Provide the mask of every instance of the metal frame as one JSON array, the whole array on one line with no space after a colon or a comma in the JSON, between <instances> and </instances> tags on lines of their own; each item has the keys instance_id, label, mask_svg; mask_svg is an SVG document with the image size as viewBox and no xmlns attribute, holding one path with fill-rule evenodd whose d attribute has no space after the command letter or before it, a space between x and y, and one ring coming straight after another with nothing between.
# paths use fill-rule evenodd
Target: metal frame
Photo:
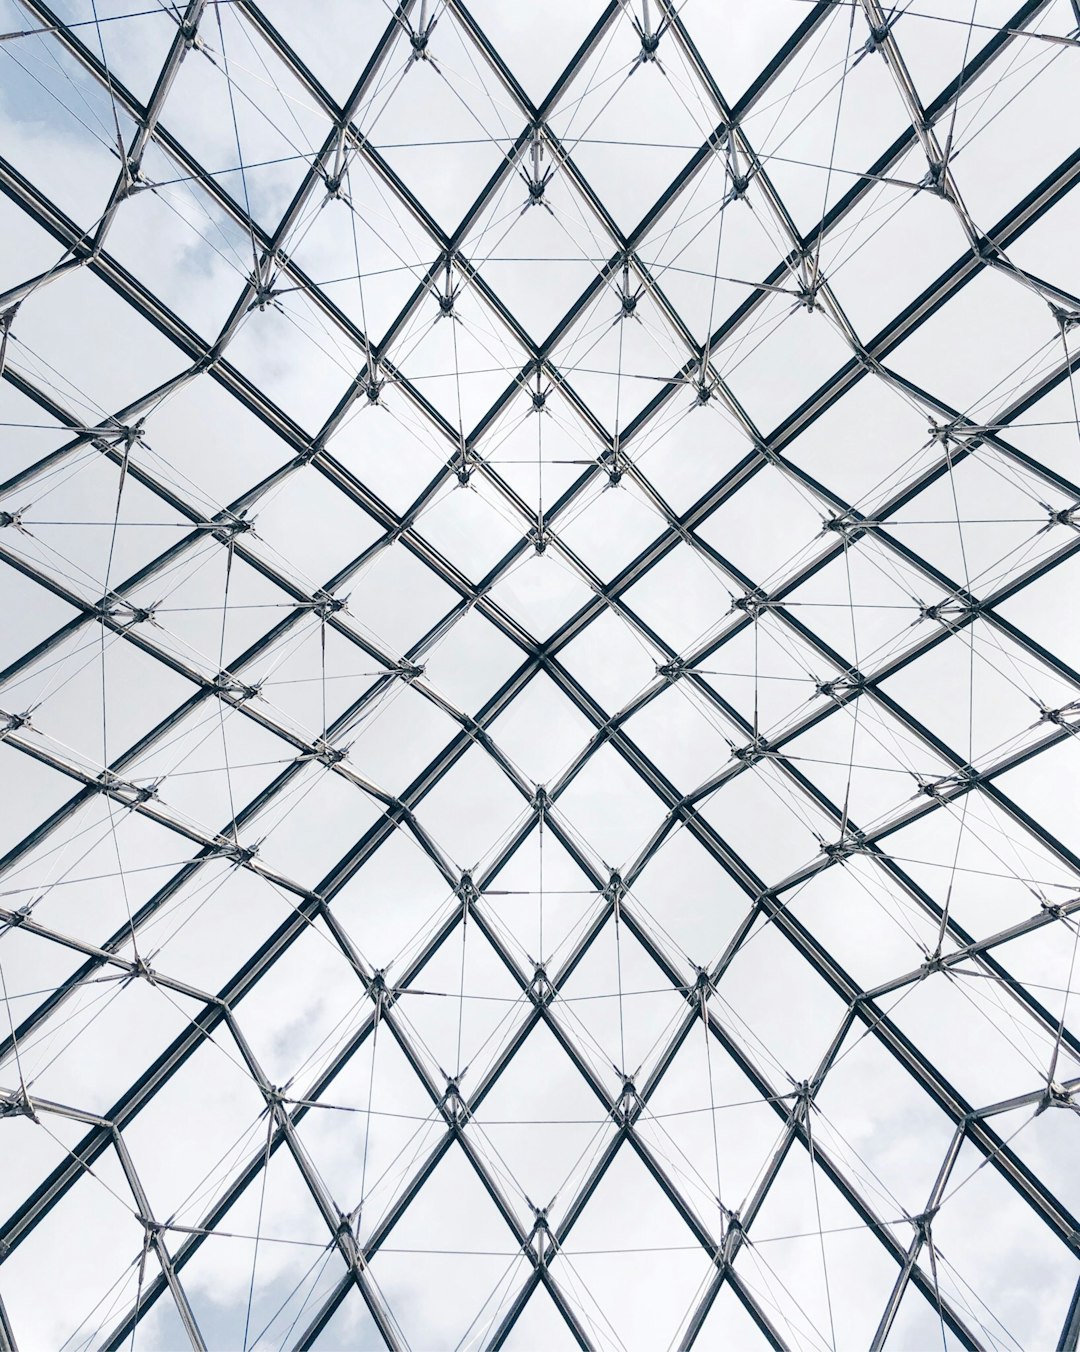
<instances>
[{"instance_id":1,"label":"metal frame","mask_svg":"<svg viewBox=\"0 0 1080 1352\"><path fill-rule=\"evenodd\" d=\"M85 1137L0 1228L0 1265L107 1150L117 1153L159 1268L103 1344L120 1348L159 1296L171 1292L193 1346L206 1346L182 1283L183 1268L281 1145L294 1157L342 1263L341 1278L296 1343L311 1347L347 1295L357 1288L388 1347L405 1345L368 1266L440 1160L457 1145L494 1202L530 1268L489 1342L501 1347L538 1285L545 1286L578 1346L593 1347L592 1334L558 1279L557 1254L619 1150L630 1146L715 1264L715 1273L684 1328L681 1346L692 1347L722 1287L728 1284L771 1346L786 1339L735 1263L785 1157L801 1144L896 1262L898 1278L872 1345L883 1347L909 1284L922 1294L965 1347L981 1347L979 1331L937 1291L931 1225L962 1144L970 1141L1073 1254L1080 1254L1077 1220L992 1127L991 1119L1022 1100L974 1107L889 1018L884 998L965 962L995 977L1027 1019L1080 1055L1080 1041L1010 972L995 950L1019 936L1064 921L1080 907L1076 897L985 938L968 933L887 851L891 834L972 794L985 797L1051 857L1080 874L1080 858L1001 790L1001 775L1077 734L1080 704L1044 711L1017 747L974 767L882 688L887 679L976 622L1005 637L1077 691L1080 674L1002 615L998 607L1080 550L1077 522L1062 516L1059 546L978 597L784 456L806 429L867 375L893 383L942 419L939 456L896 490L879 517L887 518L984 445L1076 503L1080 487L1009 443L1006 426L1069 376L1079 359L1068 354L1015 399L993 428L980 427L885 367L890 353L987 267L1069 309L1076 298L1015 268L1006 250L1080 180L1077 150L984 235L972 225L936 132L965 86L1007 50L1049 3L1027 0L928 107L920 105L890 18L875 0L860 0L870 44L892 74L912 124L806 236L800 235L741 126L744 118L829 18L833 4L818 2L735 107L727 104L672 0L660 0L657 32L635 17L647 60L652 39L677 45L708 92L717 121L708 139L633 231L621 233L546 121L625 9L611 0L542 105L532 105L464 3L446 5L522 118L522 131L453 234L447 235L354 123L357 111L395 48L426 38L424 7L400 2L349 99L340 108L252 0L236 5L333 126L278 227L268 235L167 130L169 91L197 42L206 0L188 3L149 101L144 105L107 70L88 42L37 0L22 5L112 95L136 128L106 212L93 233L68 218L13 166L0 159L0 189L65 248L63 264L0 296L4 310L80 266L91 270L181 350L190 367L93 429L9 363L2 376L72 432L68 442L1 486L9 491L92 447L191 523L189 532L102 598L89 595L0 539L0 560L74 607L78 615L0 673L4 682L95 625L191 682L191 696L105 768L86 765L35 728L26 711L8 710L4 743L74 781L75 794L0 860L0 873L25 859L99 795L168 829L198 850L122 928L95 945L48 928L26 911L0 910L0 923L75 950L85 961L0 1043L3 1058L106 967L201 1002L203 1011L102 1117L12 1090L2 1104L6 1114L54 1114L86 1123ZM219 1026L227 1026L265 1100L270 1134L185 1238L154 1216L124 1142L124 1128ZM905 1248L842 1166L811 1139L815 1096L855 1024L878 1040L956 1125L952 1146ZM295 1128L381 1022L418 1075L444 1130L373 1235L363 1242L308 1160ZM542 1022L553 1034L612 1124L605 1150L558 1225L525 1228L469 1124L529 1033ZM677 1053L699 1020L772 1106L784 1130L745 1213L725 1215L718 1235L635 1127ZM202 338L107 252L108 233L154 142L253 238L262 257L217 337ZM461 244L538 140L587 204L612 245L608 262L542 342L526 333ZM971 248L869 341L860 340L814 261L816 246L864 200L879 178L918 144L936 192L955 208ZM637 250L651 228L714 157L741 168L790 252L699 349ZM360 160L432 238L433 263L381 340L361 331L286 253L291 230L319 194L340 191L341 165ZM316 918L343 951L372 1007L327 1068L291 1103L268 1081L234 1014L244 996ZM207 374L281 437L293 457L211 518L132 457L143 417L166 392ZM394 1006L451 935L472 921L521 991L522 1015L498 1057L472 1093L436 1081ZM608 925L625 925L688 1006L644 1084L606 1087L559 1012L559 991ZM740 946L761 922L772 924L847 1006L814 1077L802 1087L777 1084L711 1002ZM130 937L211 863L225 859L290 895L295 911L217 992L203 992L123 956ZM946 933L956 948L873 990L861 989L791 909L795 889L858 853ZM144 753L213 701L277 736L296 758L220 829L191 822L123 776ZM324 426L309 434L228 361L227 348L249 310L283 277L368 357ZM526 355L519 372L468 434L452 426L391 360L394 343L447 276L470 288ZM551 356L589 306L631 273L686 350L683 366L623 430L607 430ZM294 607L221 672L181 656L131 595L189 552L226 549L280 589ZM710 351L748 323L783 282L823 310L852 349L851 358L772 432L757 428L710 362ZM790 741L864 699L951 768L910 804L864 831L784 754ZM783 604L800 586L865 538L922 576L933 602L905 645L877 670L859 670ZM333 899L398 828L412 834L458 900L393 987L365 966L335 916ZM541 821L590 881L602 903L559 972L527 971L493 923L483 896ZM634 884L674 829L684 827L747 896L747 914L715 970L686 971L633 899ZM309 465L375 521L383 536L311 594L245 539L261 499ZM767 592L697 534L705 521L768 466L790 476L820 504L827 526L816 555ZM267 867L246 840L269 804L317 765L358 789L382 815L312 889ZM383 673L313 742L271 711L243 671L313 616L380 666ZM540 518L482 455L484 437L532 379L556 389L598 447L596 460ZM702 815L709 798L766 762L836 828L836 837L799 871L769 887ZM767 741L695 669L767 613L833 673L805 713ZM405 512L397 514L334 455L332 438L348 414L388 382L446 445L446 464ZM684 513L674 511L633 460L633 448L689 383L725 407L752 445L741 461ZM420 803L475 744L493 759L526 808L518 827L477 879L461 875L415 815ZM577 842L558 800L597 751L610 745L663 805L663 823L623 876L608 874ZM371 641L350 616L343 592L378 551L399 543L458 595L456 605L400 659ZM401 794L390 794L351 766L344 744L360 715L400 680L457 722L457 734ZM729 764L685 796L632 739L632 717L679 680L746 739ZM738 597L716 632L693 652L678 654L627 602L628 591L682 543L700 552ZM536 786L512 766L487 729L538 673L545 672L596 731L557 784ZM524 523L520 540L475 584L425 539L417 519L448 483L478 474ZM626 474L655 506L667 525L614 579L604 582L559 537L560 522L598 485ZM424 679L423 658L446 629L474 608L522 652L521 665L475 715L452 706ZM667 658L646 690L617 713L605 711L559 659L569 643L612 608ZM591 587L593 598L542 643L491 598L492 586L532 550L550 548ZM1036 1106L1071 1105L1076 1081L1026 1098ZM1078 1321L1074 1298L1060 1344L1075 1347ZM0 1348L16 1344L0 1304Z\"/></svg>"}]
</instances>

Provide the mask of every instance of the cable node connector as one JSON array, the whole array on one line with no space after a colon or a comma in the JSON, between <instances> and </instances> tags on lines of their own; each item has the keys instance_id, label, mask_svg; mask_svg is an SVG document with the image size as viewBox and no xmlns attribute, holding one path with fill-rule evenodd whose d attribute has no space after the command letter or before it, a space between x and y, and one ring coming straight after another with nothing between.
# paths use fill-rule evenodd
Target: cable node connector
<instances>
[{"instance_id":1,"label":"cable node connector","mask_svg":"<svg viewBox=\"0 0 1080 1352\"><path fill-rule=\"evenodd\" d=\"M297 452L295 459L297 464L302 466L310 464L317 455L325 449L325 442L317 436L308 446Z\"/></svg>"},{"instance_id":2,"label":"cable node connector","mask_svg":"<svg viewBox=\"0 0 1080 1352\"><path fill-rule=\"evenodd\" d=\"M846 514L839 514L822 519L822 531L835 533L843 537L849 543L853 535L862 529L862 524L854 518Z\"/></svg>"},{"instance_id":3,"label":"cable node connector","mask_svg":"<svg viewBox=\"0 0 1080 1352\"><path fill-rule=\"evenodd\" d=\"M214 368L220 359L222 354L220 346L216 344L194 361L191 367L191 372L193 376L207 373Z\"/></svg>"},{"instance_id":4,"label":"cable node connector","mask_svg":"<svg viewBox=\"0 0 1080 1352\"><path fill-rule=\"evenodd\" d=\"M619 914L622 901L627 892L627 887L619 870L612 870L602 894L605 900L611 902L615 909L617 917Z\"/></svg>"},{"instance_id":5,"label":"cable node connector","mask_svg":"<svg viewBox=\"0 0 1080 1352\"><path fill-rule=\"evenodd\" d=\"M950 629L954 629L976 617L981 613L981 604L973 599L953 594L933 604L919 607L919 619L927 619L935 621Z\"/></svg>"},{"instance_id":6,"label":"cable node connector","mask_svg":"<svg viewBox=\"0 0 1080 1352\"><path fill-rule=\"evenodd\" d=\"M603 461L603 466L608 478L608 487L617 487L626 472L629 462L626 456L620 449L616 448L611 454L610 458Z\"/></svg>"},{"instance_id":7,"label":"cable node connector","mask_svg":"<svg viewBox=\"0 0 1080 1352\"><path fill-rule=\"evenodd\" d=\"M38 1119L25 1087L18 1088L0 1100L0 1119L7 1117L26 1116L36 1123ZM0 1258L6 1257L8 1249L7 1244L0 1244Z\"/></svg>"},{"instance_id":8,"label":"cable node connector","mask_svg":"<svg viewBox=\"0 0 1080 1352\"><path fill-rule=\"evenodd\" d=\"M1080 311L1074 310L1069 310L1053 304L1049 307L1063 334L1080 325Z\"/></svg>"},{"instance_id":9,"label":"cable node connector","mask_svg":"<svg viewBox=\"0 0 1080 1352\"><path fill-rule=\"evenodd\" d=\"M132 425L119 424L114 428L109 428L110 434L115 433L114 439L110 441L104 436L95 437L91 443L98 450L108 452L122 445L126 451L130 452L136 444L143 444L144 419Z\"/></svg>"},{"instance_id":10,"label":"cable node connector","mask_svg":"<svg viewBox=\"0 0 1080 1352\"><path fill-rule=\"evenodd\" d=\"M543 1272L547 1267L549 1257L553 1255L556 1249L556 1241L549 1228L546 1209L534 1208L534 1224L529 1236L537 1272Z\"/></svg>"},{"instance_id":11,"label":"cable node connector","mask_svg":"<svg viewBox=\"0 0 1080 1352\"><path fill-rule=\"evenodd\" d=\"M657 32L642 33L641 48L638 59L639 63L656 62L656 54L660 43L661 33Z\"/></svg>"},{"instance_id":12,"label":"cable node connector","mask_svg":"<svg viewBox=\"0 0 1080 1352\"><path fill-rule=\"evenodd\" d=\"M758 735L750 742L743 746L731 746L731 754L734 759L746 765L751 766L757 763L766 756L770 749L770 745L766 738Z\"/></svg>"},{"instance_id":13,"label":"cable node connector","mask_svg":"<svg viewBox=\"0 0 1080 1352\"><path fill-rule=\"evenodd\" d=\"M1041 910L1054 919L1059 920L1066 918L1067 912L1063 903L1051 900L1045 897L1041 897L1039 903Z\"/></svg>"},{"instance_id":14,"label":"cable node connector","mask_svg":"<svg viewBox=\"0 0 1080 1352\"><path fill-rule=\"evenodd\" d=\"M152 182L144 178L141 169L141 161L128 158L123 165L121 182L116 193L116 202L122 202L154 186Z\"/></svg>"},{"instance_id":15,"label":"cable node connector","mask_svg":"<svg viewBox=\"0 0 1080 1352\"><path fill-rule=\"evenodd\" d=\"M108 619L116 625L129 628L141 623L150 623L154 621L155 611L154 607L138 607L114 593L100 599L94 609L96 617L103 620Z\"/></svg>"},{"instance_id":16,"label":"cable node connector","mask_svg":"<svg viewBox=\"0 0 1080 1352\"><path fill-rule=\"evenodd\" d=\"M129 970L129 978L146 980L150 984L155 984L156 978L156 973L145 958L139 956L132 964Z\"/></svg>"},{"instance_id":17,"label":"cable node connector","mask_svg":"<svg viewBox=\"0 0 1080 1352\"><path fill-rule=\"evenodd\" d=\"M940 424L932 420L928 425L928 434L933 442L945 445L950 441L957 441L957 425L955 421L948 423Z\"/></svg>"},{"instance_id":18,"label":"cable node connector","mask_svg":"<svg viewBox=\"0 0 1080 1352\"><path fill-rule=\"evenodd\" d=\"M812 1102L815 1086L813 1082L808 1079L804 1079L794 1084L791 1096L796 1105L808 1109Z\"/></svg>"},{"instance_id":19,"label":"cable node connector","mask_svg":"<svg viewBox=\"0 0 1080 1352\"><path fill-rule=\"evenodd\" d=\"M939 949L933 953L928 954L919 969L920 975L919 979L924 980L934 973L947 973L948 969L942 954Z\"/></svg>"},{"instance_id":20,"label":"cable node connector","mask_svg":"<svg viewBox=\"0 0 1080 1352\"><path fill-rule=\"evenodd\" d=\"M426 668L424 664L418 664L403 659L394 667L394 672L406 683L411 683L421 678L425 673Z\"/></svg>"},{"instance_id":21,"label":"cable node connector","mask_svg":"<svg viewBox=\"0 0 1080 1352\"><path fill-rule=\"evenodd\" d=\"M769 599L766 594L758 589L754 589L742 596L732 598L732 609L740 611L755 619L764 611L769 608Z\"/></svg>"},{"instance_id":22,"label":"cable node connector","mask_svg":"<svg viewBox=\"0 0 1080 1352\"><path fill-rule=\"evenodd\" d=\"M480 894L470 871L466 870L462 873L454 890L456 895L462 902L466 910L479 900Z\"/></svg>"},{"instance_id":23,"label":"cable node connector","mask_svg":"<svg viewBox=\"0 0 1080 1352\"><path fill-rule=\"evenodd\" d=\"M216 693L233 697L237 701L244 701L255 698L260 694L261 688L258 684L254 685L249 685L243 682L229 671L223 669L214 676L210 684Z\"/></svg>"},{"instance_id":24,"label":"cable node connector","mask_svg":"<svg viewBox=\"0 0 1080 1352\"><path fill-rule=\"evenodd\" d=\"M537 555L543 555L551 541L552 537L550 531L545 527L540 528L535 526L530 529L528 537L533 545L534 550Z\"/></svg>"},{"instance_id":25,"label":"cable node connector","mask_svg":"<svg viewBox=\"0 0 1080 1352\"><path fill-rule=\"evenodd\" d=\"M870 29L869 35L862 50L868 55L878 51L889 36L890 28L889 24L882 24Z\"/></svg>"},{"instance_id":26,"label":"cable node connector","mask_svg":"<svg viewBox=\"0 0 1080 1352\"><path fill-rule=\"evenodd\" d=\"M32 728L30 712L25 712L12 714L0 712L0 718L4 719L0 726L0 738L9 733L25 727Z\"/></svg>"},{"instance_id":27,"label":"cable node connector","mask_svg":"<svg viewBox=\"0 0 1080 1352\"><path fill-rule=\"evenodd\" d=\"M312 744L313 748L311 758L327 768L331 768L345 760L348 754L348 747L336 747L324 738L320 738Z\"/></svg>"},{"instance_id":28,"label":"cable node connector","mask_svg":"<svg viewBox=\"0 0 1080 1352\"><path fill-rule=\"evenodd\" d=\"M829 843L822 843L821 852L832 862L842 862L852 855L861 852L865 845L866 839L864 833L860 830L849 828L840 840Z\"/></svg>"},{"instance_id":29,"label":"cable node connector","mask_svg":"<svg viewBox=\"0 0 1080 1352\"><path fill-rule=\"evenodd\" d=\"M287 1094L288 1085L280 1085L268 1081L265 1085L259 1085L267 1108L272 1110L282 1108L289 1102Z\"/></svg>"},{"instance_id":30,"label":"cable node connector","mask_svg":"<svg viewBox=\"0 0 1080 1352\"><path fill-rule=\"evenodd\" d=\"M107 768L100 772L95 783L99 791L106 794L127 806L136 806L155 799L160 781L154 781L149 784L139 784L121 778L111 770Z\"/></svg>"},{"instance_id":31,"label":"cable node connector","mask_svg":"<svg viewBox=\"0 0 1080 1352\"><path fill-rule=\"evenodd\" d=\"M945 166L943 162L934 160L929 162L927 172L919 183L919 187L945 197ZM928 131L932 129L928 124L924 129Z\"/></svg>"},{"instance_id":32,"label":"cable node connector","mask_svg":"<svg viewBox=\"0 0 1080 1352\"><path fill-rule=\"evenodd\" d=\"M1039 722L1048 722L1066 729L1071 726L1066 720L1071 717L1080 717L1080 699L1056 708L1050 708L1040 705L1040 717Z\"/></svg>"},{"instance_id":33,"label":"cable node connector","mask_svg":"<svg viewBox=\"0 0 1080 1352\"><path fill-rule=\"evenodd\" d=\"M538 1269L546 1268L546 1260L545 1245L549 1242L553 1242L546 1209L534 1207L533 1212L534 1219L532 1229L529 1236L529 1242L533 1244L535 1249L535 1255Z\"/></svg>"},{"instance_id":34,"label":"cable node connector","mask_svg":"<svg viewBox=\"0 0 1080 1352\"><path fill-rule=\"evenodd\" d=\"M817 305L817 299L819 291L824 284L824 278L818 273L812 285L800 283L795 294L797 295L799 305L809 313L813 313Z\"/></svg>"},{"instance_id":35,"label":"cable node connector","mask_svg":"<svg viewBox=\"0 0 1080 1352\"><path fill-rule=\"evenodd\" d=\"M446 1086L441 1102L453 1124L460 1125L468 1117L468 1108L462 1095L457 1077L447 1077Z\"/></svg>"},{"instance_id":36,"label":"cable node connector","mask_svg":"<svg viewBox=\"0 0 1080 1352\"><path fill-rule=\"evenodd\" d=\"M934 780L920 781L919 792L931 798L944 801L977 785L982 777L981 773L974 767L969 764L962 767L953 773Z\"/></svg>"},{"instance_id":37,"label":"cable node connector","mask_svg":"<svg viewBox=\"0 0 1080 1352\"><path fill-rule=\"evenodd\" d=\"M643 1105L637 1090L633 1077L624 1075L621 1092L615 1106L615 1114L624 1124L628 1124L630 1119Z\"/></svg>"},{"instance_id":38,"label":"cable node connector","mask_svg":"<svg viewBox=\"0 0 1080 1352\"><path fill-rule=\"evenodd\" d=\"M554 1000L556 993L554 986L547 973L545 966L541 963L536 965L529 988L535 1000L545 1005Z\"/></svg>"},{"instance_id":39,"label":"cable node connector","mask_svg":"<svg viewBox=\"0 0 1080 1352\"><path fill-rule=\"evenodd\" d=\"M694 981L686 990L686 998L691 1005L697 1007L711 995L715 993L714 985L707 969L698 967Z\"/></svg>"},{"instance_id":40,"label":"cable node connector","mask_svg":"<svg viewBox=\"0 0 1080 1352\"><path fill-rule=\"evenodd\" d=\"M839 676L828 680L817 682L815 686L815 693L842 703L853 696L862 693L867 685L867 677L855 668Z\"/></svg>"},{"instance_id":41,"label":"cable node connector","mask_svg":"<svg viewBox=\"0 0 1080 1352\"><path fill-rule=\"evenodd\" d=\"M684 660L680 658L675 658L670 661L656 666L656 673L658 677L674 682L682 677L686 672L687 668Z\"/></svg>"},{"instance_id":42,"label":"cable node connector","mask_svg":"<svg viewBox=\"0 0 1080 1352\"><path fill-rule=\"evenodd\" d=\"M313 593L311 608L314 614L324 620L328 619L331 615L341 613L347 609L348 598L335 596L321 587Z\"/></svg>"},{"instance_id":43,"label":"cable node connector","mask_svg":"<svg viewBox=\"0 0 1080 1352\"><path fill-rule=\"evenodd\" d=\"M259 843L250 846L242 845L235 839L219 836L217 843L219 857L228 859L238 866L252 862L258 854Z\"/></svg>"},{"instance_id":44,"label":"cable node connector","mask_svg":"<svg viewBox=\"0 0 1080 1352\"><path fill-rule=\"evenodd\" d=\"M229 514L222 515L213 532L214 537L221 543L228 545L236 536L254 531L254 521L241 514Z\"/></svg>"},{"instance_id":45,"label":"cable node connector","mask_svg":"<svg viewBox=\"0 0 1080 1352\"><path fill-rule=\"evenodd\" d=\"M246 312L250 313L256 310L263 312L274 303L282 292L271 285L258 283L254 277L249 280L255 288L254 297L247 307Z\"/></svg>"},{"instance_id":46,"label":"cable node connector","mask_svg":"<svg viewBox=\"0 0 1080 1352\"><path fill-rule=\"evenodd\" d=\"M195 48L202 49L203 44L198 32L198 19L190 19L182 20L177 18L178 31L184 46L188 50Z\"/></svg>"}]
</instances>

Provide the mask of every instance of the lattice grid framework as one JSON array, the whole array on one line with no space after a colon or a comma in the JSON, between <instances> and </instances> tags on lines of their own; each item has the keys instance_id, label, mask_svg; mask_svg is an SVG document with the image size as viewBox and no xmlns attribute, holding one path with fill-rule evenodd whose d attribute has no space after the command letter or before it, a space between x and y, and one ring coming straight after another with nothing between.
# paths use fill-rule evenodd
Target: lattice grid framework
<instances>
[{"instance_id":1,"label":"lattice grid framework","mask_svg":"<svg viewBox=\"0 0 1080 1352\"><path fill-rule=\"evenodd\" d=\"M756 8L641 0L599 6L207 2L151 6L10 1L4 8L2 386L0 543L8 632L0 677L0 767L7 793L0 907L2 984L0 1347L168 1346L1077 1347L1076 1101L1077 809L1077 463L1079 16L1076 0L905 4L780 0Z\"/></svg>"}]
</instances>

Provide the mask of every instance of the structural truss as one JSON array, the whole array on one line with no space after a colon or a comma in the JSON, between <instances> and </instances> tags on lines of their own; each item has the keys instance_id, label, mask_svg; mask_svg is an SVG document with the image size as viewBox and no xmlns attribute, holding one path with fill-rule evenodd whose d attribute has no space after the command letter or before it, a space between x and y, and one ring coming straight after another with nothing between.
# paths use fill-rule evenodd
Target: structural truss
<instances>
[{"instance_id":1,"label":"structural truss","mask_svg":"<svg viewBox=\"0 0 1080 1352\"><path fill-rule=\"evenodd\" d=\"M3 852L0 856L0 1347L1077 1348L1080 782L1080 447L1075 368L1080 358L1080 8L1075 0L726 0L267 2L8 1L0 6L0 332Z\"/></svg>"}]
</instances>

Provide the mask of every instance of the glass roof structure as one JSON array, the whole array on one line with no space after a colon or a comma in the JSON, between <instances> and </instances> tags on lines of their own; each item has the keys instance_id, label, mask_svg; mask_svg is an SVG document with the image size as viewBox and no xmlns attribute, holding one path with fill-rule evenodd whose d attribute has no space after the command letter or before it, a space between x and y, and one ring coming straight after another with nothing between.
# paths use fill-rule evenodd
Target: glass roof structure
<instances>
[{"instance_id":1,"label":"glass roof structure","mask_svg":"<svg viewBox=\"0 0 1080 1352\"><path fill-rule=\"evenodd\" d=\"M53 0L0 0L0 785L0 1348L1076 1349L1080 1332L1080 763L1080 96L1078 0L545 0Z\"/></svg>"}]
</instances>

